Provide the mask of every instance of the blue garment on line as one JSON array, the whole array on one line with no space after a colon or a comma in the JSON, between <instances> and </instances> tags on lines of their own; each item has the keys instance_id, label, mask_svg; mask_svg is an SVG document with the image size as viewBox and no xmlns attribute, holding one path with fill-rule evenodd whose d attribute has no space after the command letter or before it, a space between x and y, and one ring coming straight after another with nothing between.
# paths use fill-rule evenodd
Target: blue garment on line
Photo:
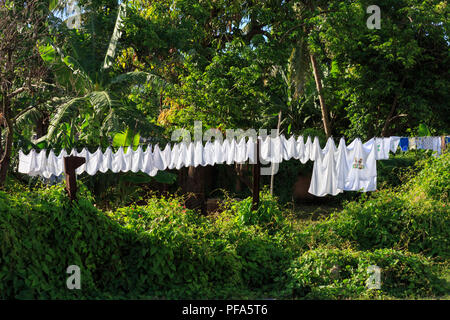
<instances>
[{"instance_id":1,"label":"blue garment on line","mask_svg":"<svg viewBox=\"0 0 450 320\"><path fill-rule=\"evenodd\" d=\"M408 151L409 143L409 139L406 137L401 137L400 140L399 144L402 151Z\"/></svg>"}]
</instances>

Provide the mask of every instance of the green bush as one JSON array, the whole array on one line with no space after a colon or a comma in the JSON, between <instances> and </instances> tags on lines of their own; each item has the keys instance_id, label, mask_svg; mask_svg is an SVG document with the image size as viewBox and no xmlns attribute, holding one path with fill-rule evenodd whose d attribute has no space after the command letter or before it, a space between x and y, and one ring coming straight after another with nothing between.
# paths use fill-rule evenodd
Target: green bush
<instances>
[{"instance_id":1,"label":"green bush","mask_svg":"<svg viewBox=\"0 0 450 320\"><path fill-rule=\"evenodd\" d=\"M390 248L424 254L441 259L448 259L450 255L450 245L449 241L450 229L450 209L448 201L449 181L449 153L440 157L422 162L423 168L418 175L410 179L405 186L396 190L386 189L369 195L363 194L359 201L348 202L342 211L332 214L327 220L306 226L300 233L299 237L311 248L321 245L335 246L341 248L349 243L359 250L365 250L381 248Z\"/></svg>"},{"instance_id":2,"label":"green bush","mask_svg":"<svg viewBox=\"0 0 450 320\"><path fill-rule=\"evenodd\" d=\"M284 219L283 212L278 203L278 199L270 194L267 190L261 192L259 205L257 210L252 210L252 197L249 197L241 201L229 203L229 210L234 213L235 221L238 225L245 226L258 225L268 230L272 234L284 226Z\"/></svg>"},{"instance_id":3,"label":"green bush","mask_svg":"<svg viewBox=\"0 0 450 320\"><path fill-rule=\"evenodd\" d=\"M444 285L437 275L432 262L422 256L389 249L381 249L370 252L334 249L318 249L308 251L293 261L288 271L289 283L288 287L292 290L293 298L312 299L344 299L349 298L390 297L405 298L413 296L428 296L439 295L445 292ZM368 289L366 285L370 275L367 268L373 264L381 269L381 289Z\"/></svg>"},{"instance_id":4,"label":"green bush","mask_svg":"<svg viewBox=\"0 0 450 320\"><path fill-rule=\"evenodd\" d=\"M48 299L137 298L223 298L259 297L263 290L270 290L276 286L276 277L285 270L292 256L282 242L261 226L242 226L236 222L236 218L231 212L228 219L211 220L183 207L182 198L174 197L164 198L150 197L146 206L132 206L105 213L97 209L92 203L92 198L81 184L80 200L70 205L61 186L44 188L36 192L19 192L13 195L0 192L0 235L2 239L0 250L0 298ZM66 289L67 267L74 264L80 266L82 278L82 290L70 290Z\"/></svg>"}]
</instances>

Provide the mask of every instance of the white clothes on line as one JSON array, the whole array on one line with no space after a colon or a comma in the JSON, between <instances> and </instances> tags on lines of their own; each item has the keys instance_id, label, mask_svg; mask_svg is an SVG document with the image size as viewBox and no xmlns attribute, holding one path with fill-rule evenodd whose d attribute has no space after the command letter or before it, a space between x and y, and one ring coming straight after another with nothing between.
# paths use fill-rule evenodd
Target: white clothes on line
<instances>
[{"instance_id":1,"label":"white clothes on line","mask_svg":"<svg viewBox=\"0 0 450 320\"><path fill-rule=\"evenodd\" d=\"M310 186L308 192L317 196L322 197L329 194L334 196L344 191L338 186L339 177L344 178L343 169L343 164L345 161L345 142L343 138L341 140L339 146L337 149L332 138L330 137L327 142L326 146L322 149L315 147L313 152L317 153L311 157L315 158Z\"/></svg>"},{"instance_id":2,"label":"white clothes on line","mask_svg":"<svg viewBox=\"0 0 450 320\"><path fill-rule=\"evenodd\" d=\"M351 144L347 146L345 160L343 164L343 179L338 179L338 188L339 188L345 191L361 191L365 192L370 191L375 191L376 189L377 174L376 167L376 147L374 142L364 146L359 138L356 138Z\"/></svg>"},{"instance_id":3,"label":"white clothes on line","mask_svg":"<svg viewBox=\"0 0 450 320\"><path fill-rule=\"evenodd\" d=\"M387 159L390 151L396 152L401 137L373 138L363 144L359 139L355 139L348 147L342 138L337 149L332 139L328 139L326 146L322 150L318 137L307 137L305 143L303 136L287 138L283 135L275 137L259 137L260 143L260 160L277 163L292 159L296 159L303 163L314 161L313 173L309 192L318 196L329 194L335 195L343 191L372 191L376 189L376 160ZM246 142L244 138L238 141L234 139L207 141L204 147L200 141L189 143L181 142L173 145L167 144L162 151L157 143L153 148L150 144L144 152L141 146L136 149L119 147L115 154L109 146L103 153L99 147L95 152L91 153L85 147L79 152L75 149L71 150L70 155L85 157L86 162L76 170L77 174L86 172L90 175L94 175L99 171L103 173L109 170L115 173L120 172L143 172L152 176L156 175L159 170L178 169L189 166L243 163L247 161L251 163L256 163L256 141L250 136ZM38 152L32 149L28 155L19 150L19 172L34 176L39 175L48 178L54 175L59 175L64 171L63 158L69 154L63 149L57 157L52 149L46 157L46 149Z\"/></svg>"}]
</instances>

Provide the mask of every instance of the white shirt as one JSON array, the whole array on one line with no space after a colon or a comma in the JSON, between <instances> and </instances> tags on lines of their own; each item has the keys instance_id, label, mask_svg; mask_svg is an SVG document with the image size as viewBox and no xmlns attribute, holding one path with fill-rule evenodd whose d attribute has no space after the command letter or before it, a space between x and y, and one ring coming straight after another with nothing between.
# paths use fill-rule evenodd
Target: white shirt
<instances>
[{"instance_id":1,"label":"white shirt","mask_svg":"<svg viewBox=\"0 0 450 320\"><path fill-rule=\"evenodd\" d=\"M356 138L346 149L346 160L342 165L343 175L343 179L338 181L338 188L347 191L361 191L365 192L370 191L375 191L377 178L376 165L375 142L364 146L359 138Z\"/></svg>"},{"instance_id":2,"label":"white shirt","mask_svg":"<svg viewBox=\"0 0 450 320\"><path fill-rule=\"evenodd\" d=\"M345 149L345 142L342 138L338 150L332 138L330 136L324 149L320 149L320 145L314 149L315 155L310 155L315 159L313 169L310 186L308 192L316 196L322 197L329 194L334 196L344 191L338 187L338 178L341 171L341 164L344 159Z\"/></svg>"}]
</instances>

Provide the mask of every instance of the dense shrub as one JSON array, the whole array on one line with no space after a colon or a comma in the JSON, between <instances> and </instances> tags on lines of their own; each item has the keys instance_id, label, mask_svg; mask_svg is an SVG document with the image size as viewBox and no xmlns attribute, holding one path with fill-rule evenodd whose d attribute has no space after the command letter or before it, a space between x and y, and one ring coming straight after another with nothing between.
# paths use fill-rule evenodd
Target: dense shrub
<instances>
[{"instance_id":1,"label":"dense shrub","mask_svg":"<svg viewBox=\"0 0 450 320\"><path fill-rule=\"evenodd\" d=\"M184 207L182 197L148 197L145 207L134 205L107 212L97 210L87 189L80 183L79 201L70 204L62 186L43 187L35 191L28 191L23 188L0 193L0 298L81 299L114 298L288 298L331 298L402 297L439 294L442 290L433 268L433 259L448 261L449 254L448 155L421 162L422 171L401 188L362 195L360 201L347 203L343 210L322 221L310 221L294 228L285 210L280 207L277 199L265 191L261 193L261 204L257 211L251 211L251 197L240 201L226 200L224 213L211 217L204 217ZM383 286L381 291L366 290L367 265L375 264L383 269ZM77 265L81 268L82 290L67 290L66 285L67 275L66 270L69 265ZM340 267L340 277L332 279L330 271L335 265Z\"/></svg>"},{"instance_id":2,"label":"dense shrub","mask_svg":"<svg viewBox=\"0 0 450 320\"><path fill-rule=\"evenodd\" d=\"M263 191L261 193L259 205L257 210L252 210L252 197L249 197L241 201L230 203L229 210L235 214L235 222L242 226L258 225L268 230L272 234L284 226L284 219L283 212L278 203L278 198L271 196L269 192Z\"/></svg>"},{"instance_id":3,"label":"dense shrub","mask_svg":"<svg viewBox=\"0 0 450 320\"><path fill-rule=\"evenodd\" d=\"M293 261L288 271L289 279L289 287L292 291L294 298L318 299L339 299L363 297L381 297L385 296L406 298L413 295L424 296L440 295L445 292L445 287L441 280L437 277L435 269L430 261L421 256L388 249L377 250L370 252L334 249L317 249L308 251ZM367 268L373 264L381 269L381 289L368 289L366 285L370 275Z\"/></svg>"},{"instance_id":4,"label":"dense shrub","mask_svg":"<svg viewBox=\"0 0 450 320\"><path fill-rule=\"evenodd\" d=\"M20 192L13 195L0 192L0 234L2 239L0 250L0 298L134 298L220 298L259 297L263 290L270 290L275 287L276 277L286 269L292 256L280 240L259 225L241 226L231 211L228 220L222 218L215 221L183 207L181 198L149 198L147 206L132 206L105 213L95 208L88 193L81 193L78 201L70 205L62 187L50 187L34 192ZM82 280L82 290L70 290L66 289L67 267L74 264L81 268ZM272 220L263 220L265 226L270 226Z\"/></svg>"},{"instance_id":5,"label":"dense shrub","mask_svg":"<svg viewBox=\"0 0 450 320\"><path fill-rule=\"evenodd\" d=\"M369 195L363 195L360 200L347 203L342 211L334 213L325 221L310 225L300 232L300 237L306 238L311 247L324 244L340 247L349 242L361 250L366 250L380 248L391 248L424 254L441 259L448 259L450 255L450 245L449 241L450 229L450 208L448 200L450 168L449 164L450 154L446 154L441 157L422 162L423 170L403 187L396 190L387 189Z\"/></svg>"}]
</instances>

